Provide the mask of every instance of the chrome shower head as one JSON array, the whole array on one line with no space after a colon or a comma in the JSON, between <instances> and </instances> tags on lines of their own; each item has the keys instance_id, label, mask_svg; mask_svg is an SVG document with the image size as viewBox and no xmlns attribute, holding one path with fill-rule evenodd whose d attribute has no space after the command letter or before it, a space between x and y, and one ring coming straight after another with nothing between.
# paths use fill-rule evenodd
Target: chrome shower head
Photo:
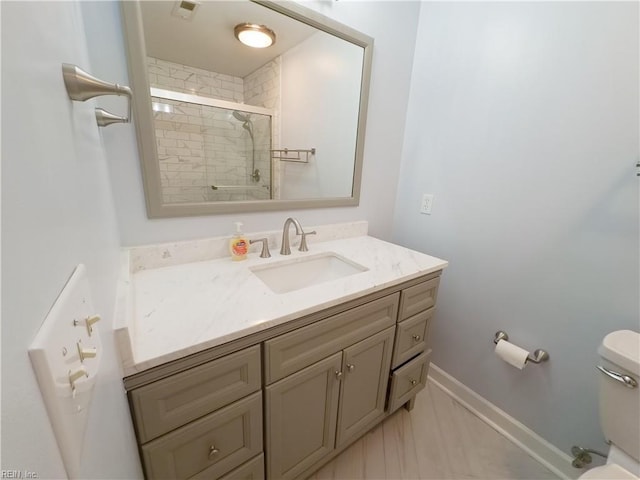
<instances>
[{"instance_id":1,"label":"chrome shower head","mask_svg":"<svg viewBox=\"0 0 640 480\"><path fill-rule=\"evenodd\" d=\"M251 121L249 113L243 113L236 110L232 112L234 118L243 123L242 124L242 128L246 130L249 134L253 142L253 125Z\"/></svg>"},{"instance_id":2,"label":"chrome shower head","mask_svg":"<svg viewBox=\"0 0 640 480\"><path fill-rule=\"evenodd\" d=\"M238 120L242 122L249 122L250 120L249 114L244 114L241 112L236 110L232 112L233 116Z\"/></svg>"}]
</instances>

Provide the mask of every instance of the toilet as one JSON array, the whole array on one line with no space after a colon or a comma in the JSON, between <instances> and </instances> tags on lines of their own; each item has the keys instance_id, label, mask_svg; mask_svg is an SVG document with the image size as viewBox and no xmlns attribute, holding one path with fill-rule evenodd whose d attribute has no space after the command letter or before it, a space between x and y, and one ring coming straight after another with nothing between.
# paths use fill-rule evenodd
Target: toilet
<instances>
[{"instance_id":1,"label":"toilet","mask_svg":"<svg viewBox=\"0 0 640 480\"><path fill-rule=\"evenodd\" d=\"M599 387L599 408L601 426L605 437L611 443L606 465L587 470L579 479L640 479L640 333L628 330L620 330L608 334L603 340L598 352L602 362L598 365Z\"/></svg>"}]
</instances>

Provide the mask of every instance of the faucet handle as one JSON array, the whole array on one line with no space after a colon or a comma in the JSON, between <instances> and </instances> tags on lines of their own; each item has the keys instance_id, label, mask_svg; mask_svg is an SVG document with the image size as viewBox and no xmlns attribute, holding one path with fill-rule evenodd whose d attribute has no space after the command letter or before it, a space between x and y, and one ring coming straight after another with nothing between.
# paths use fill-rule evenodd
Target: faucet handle
<instances>
[{"instance_id":1,"label":"faucet handle","mask_svg":"<svg viewBox=\"0 0 640 480\"><path fill-rule=\"evenodd\" d=\"M306 240L306 236L309 235L313 235L317 233L316 231L306 232L303 231L301 234L302 239L299 247L299 251L305 252L308 251L308 246Z\"/></svg>"},{"instance_id":2,"label":"faucet handle","mask_svg":"<svg viewBox=\"0 0 640 480\"><path fill-rule=\"evenodd\" d=\"M262 238L258 239L250 240L249 243L251 244L259 242L262 242L262 250L260 256L260 258L267 258L271 257L271 256L268 245L268 238Z\"/></svg>"}]
</instances>

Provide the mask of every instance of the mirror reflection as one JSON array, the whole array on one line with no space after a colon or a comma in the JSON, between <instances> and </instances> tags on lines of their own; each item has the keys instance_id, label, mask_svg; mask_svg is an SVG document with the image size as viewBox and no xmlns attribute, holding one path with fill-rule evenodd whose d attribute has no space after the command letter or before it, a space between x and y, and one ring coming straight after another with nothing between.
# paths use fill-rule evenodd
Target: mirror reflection
<instances>
[{"instance_id":1,"label":"mirror reflection","mask_svg":"<svg viewBox=\"0 0 640 480\"><path fill-rule=\"evenodd\" d=\"M331 205L357 204L358 199L370 51L365 56L369 38L298 6L285 8L277 4L245 0L193 3L182 1L144 1L131 8L126 1L123 10L129 39L138 34L142 52L137 52L135 42L129 41L131 77L144 77L149 94L145 102L136 102L136 116L139 123L149 122L149 128L138 128L149 216L171 216L226 211L250 211L266 202L291 208L312 206L310 200L332 200ZM239 29L245 24L268 27L270 46L252 49L239 41ZM201 204L225 204L241 208L205 210ZM143 75L137 70L136 59L144 59ZM175 209L162 211L164 206L179 206L185 209ZM197 211L187 208L198 203Z\"/></svg>"},{"instance_id":2,"label":"mirror reflection","mask_svg":"<svg viewBox=\"0 0 640 480\"><path fill-rule=\"evenodd\" d=\"M272 113L256 111L239 104L235 109L216 106L217 102L205 97L176 95L173 91L151 88L152 105L163 201L169 203L270 199L272 190L271 151L271 135ZM158 71L151 64L150 71ZM180 101L185 98L189 101Z\"/></svg>"}]
</instances>

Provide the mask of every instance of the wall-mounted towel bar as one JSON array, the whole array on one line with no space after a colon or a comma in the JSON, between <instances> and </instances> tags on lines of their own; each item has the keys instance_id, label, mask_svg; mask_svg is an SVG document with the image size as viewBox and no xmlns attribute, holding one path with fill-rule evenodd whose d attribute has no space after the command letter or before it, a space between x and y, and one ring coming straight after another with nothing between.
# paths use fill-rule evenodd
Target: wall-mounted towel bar
<instances>
[{"instance_id":1,"label":"wall-mounted towel bar","mask_svg":"<svg viewBox=\"0 0 640 480\"><path fill-rule=\"evenodd\" d=\"M311 155L316 155L316 148L306 149L289 149L285 148L283 149L277 149L271 150L272 158L282 161L302 163L308 163Z\"/></svg>"},{"instance_id":2,"label":"wall-mounted towel bar","mask_svg":"<svg viewBox=\"0 0 640 480\"><path fill-rule=\"evenodd\" d=\"M84 71L74 64L62 64L63 77L68 94L71 99L75 101L85 101L96 96L109 95L116 95L128 97L128 112L126 117L113 114L101 108L95 108L97 124L102 127L117 123L129 123L131 118L132 98L132 90L127 86L121 85L104 81L99 79Z\"/></svg>"}]
</instances>

